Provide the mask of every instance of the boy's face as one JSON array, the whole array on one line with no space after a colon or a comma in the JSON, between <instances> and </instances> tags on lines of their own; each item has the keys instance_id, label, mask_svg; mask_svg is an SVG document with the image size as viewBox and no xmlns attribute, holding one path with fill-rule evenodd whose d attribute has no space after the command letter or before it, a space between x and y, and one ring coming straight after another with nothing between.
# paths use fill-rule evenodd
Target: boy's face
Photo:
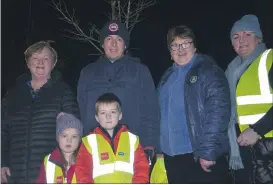
<instances>
[{"instance_id":1,"label":"boy's face","mask_svg":"<svg viewBox=\"0 0 273 185\"><path fill-rule=\"evenodd\" d=\"M122 119L122 114L119 110L118 108L118 104L115 102L111 103L107 103L99 104L98 107L97 115L95 117L97 121L101 126L107 130L113 130L121 119Z\"/></svg>"}]
</instances>

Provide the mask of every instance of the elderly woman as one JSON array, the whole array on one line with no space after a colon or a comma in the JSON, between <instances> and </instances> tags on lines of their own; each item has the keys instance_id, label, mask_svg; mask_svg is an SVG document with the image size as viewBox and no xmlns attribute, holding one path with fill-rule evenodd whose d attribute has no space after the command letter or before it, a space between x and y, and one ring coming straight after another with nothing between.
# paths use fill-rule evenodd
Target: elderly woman
<instances>
[{"instance_id":1,"label":"elderly woman","mask_svg":"<svg viewBox=\"0 0 273 185\"><path fill-rule=\"evenodd\" d=\"M195 36L192 30L185 26L177 26L169 30L167 37L167 41L169 50L174 63L164 74L159 84L159 95L161 114L161 133L160 135L161 149L164 155L164 159L169 183L223 183L228 182L228 164L225 155L228 153L229 147L227 132L230 115L230 98L229 94L228 83L224 73L210 57L196 53L196 43Z\"/></svg>"},{"instance_id":2,"label":"elderly woman","mask_svg":"<svg viewBox=\"0 0 273 185\"><path fill-rule=\"evenodd\" d=\"M1 140L1 183L35 183L39 168L43 158L55 148L57 143L55 138L56 130L56 117L61 111L73 114L79 118L79 112L75 96L69 86L61 80L60 75L56 72L52 72L57 62L57 52L52 48L48 42L41 41L30 46L25 52L25 59L30 73L22 75L18 78L14 87L10 89L2 101Z\"/></svg>"},{"instance_id":3,"label":"elderly woman","mask_svg":"<svg viewBox=\"0 0 273 185\"><path fill-rule=\"evenodd\" d=\"M263 38L258 19L255 15L245 15L233 25L231 32L231 40L234 50L238 54L229 65L226 71L226 75L229 81L231 97L232 111L230 122L229 135L231 147L230 168L235 170L235 183L273 183L273 163L272 159L273 151L273 130L272 105L273 101L272 88L273 72L272 67L273 53L272 49L267 49L263 42Z\"/></svg>"}]
</instances>

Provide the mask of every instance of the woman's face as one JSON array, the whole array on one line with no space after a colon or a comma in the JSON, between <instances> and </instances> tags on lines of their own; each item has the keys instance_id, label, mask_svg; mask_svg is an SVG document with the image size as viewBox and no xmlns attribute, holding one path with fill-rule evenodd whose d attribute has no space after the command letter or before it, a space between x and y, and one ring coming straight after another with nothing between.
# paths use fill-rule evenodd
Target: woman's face
<instances>
[{"instance_id":1,"label":"woman's face","mask_svg":"<svg viewBox=\"0 0 273 185\"><path fill-rule=\"evenodd\" d=\"M187 37L185 38L183 38L177 37L171 44L170 46L171 56L173 60L174 60L177 65L184 65L188 63L194 55L196 51L196 49L194 46L193 41L192 39Z\"/></svg>"},{"instance_id":2,"label":"woman's face","mask_svg":"<svg viewBox=\"0 0 273 185\"><path fill-rule=\"evenodd\" d=\"M32 56L28 59L27 64L28 67L32 75L32 77L39 80L39 79L44 80L50 78L51 71L52 71L55 65L55 63L54 58L52 53L49 49L45 47L45 48L32 54Z\"/></svg>"},{"instance_id":3,"label":"woman's face","mask_svg":"<svg viewBox=\"0 0 273 185\"><path fill-rule=\"evenodd\" d=\"M261 41L257 36L256 38L255 33L248 31L238 31L240 32L236 32L232 37L232 44L235 51L238 55L242 57L246 57L250 55L254 50L259 42Z\"/></svg>"},{"instance_id":4,"label":"woman's face","mask_svg":"<svg viewBox=\"0 0 273 185\"><path fill-rule=\"evenodd\" d=\"M67 128L60 134L58 138L59 144L59 146L62 151L63 152L68 153L72 153L78 148L81 138L78 133L76 129L74 128Z\"/></svg>"}]
</instances>

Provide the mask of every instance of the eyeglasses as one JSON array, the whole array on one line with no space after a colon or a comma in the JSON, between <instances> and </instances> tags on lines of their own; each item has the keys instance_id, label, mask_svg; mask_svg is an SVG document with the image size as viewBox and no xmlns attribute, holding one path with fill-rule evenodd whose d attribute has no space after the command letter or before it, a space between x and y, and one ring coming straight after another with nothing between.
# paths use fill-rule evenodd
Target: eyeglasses
<instances>
[{"instance_id":1,"label":"eyeglasses","mask_svg":"<svg viewBox=\"0 0 273 185\"><path fill-rule=\"evenodd\" d=\"M185 42L181 44L176 44L170 45L170 47L173 51L177 51L181 46L183 49L186 49L190 47L190 45L194 42L192 41L190 42Z\"/></svg>"}]
</instances>

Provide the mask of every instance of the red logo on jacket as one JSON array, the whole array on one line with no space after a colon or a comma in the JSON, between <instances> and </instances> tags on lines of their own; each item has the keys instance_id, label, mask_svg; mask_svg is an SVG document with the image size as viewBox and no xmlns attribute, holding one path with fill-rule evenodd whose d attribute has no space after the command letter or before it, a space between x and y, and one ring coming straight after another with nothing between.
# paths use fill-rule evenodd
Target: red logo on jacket
<instances>
[{"instance_id":1,"label":"red logo on jacket","mask_svg":"<svg viewBox=\"0 0 273 185\"><path fill-rule=\"evenodd\" d=\"M108 160L109 159L109 155L108 152L104 152L106 153L101 153L101 160Z\"/></svg>"},{"instance_id":2,"label":"red logo on jacket","mask_svg":"<svg viewBox=\"0 0 273 185\"><path fill-rule=\"evenodd\" d=\"M63 177L62 176L58 176L56 180L56 183L59 184L63 184Z\"/></svg>"}]
</instances>

